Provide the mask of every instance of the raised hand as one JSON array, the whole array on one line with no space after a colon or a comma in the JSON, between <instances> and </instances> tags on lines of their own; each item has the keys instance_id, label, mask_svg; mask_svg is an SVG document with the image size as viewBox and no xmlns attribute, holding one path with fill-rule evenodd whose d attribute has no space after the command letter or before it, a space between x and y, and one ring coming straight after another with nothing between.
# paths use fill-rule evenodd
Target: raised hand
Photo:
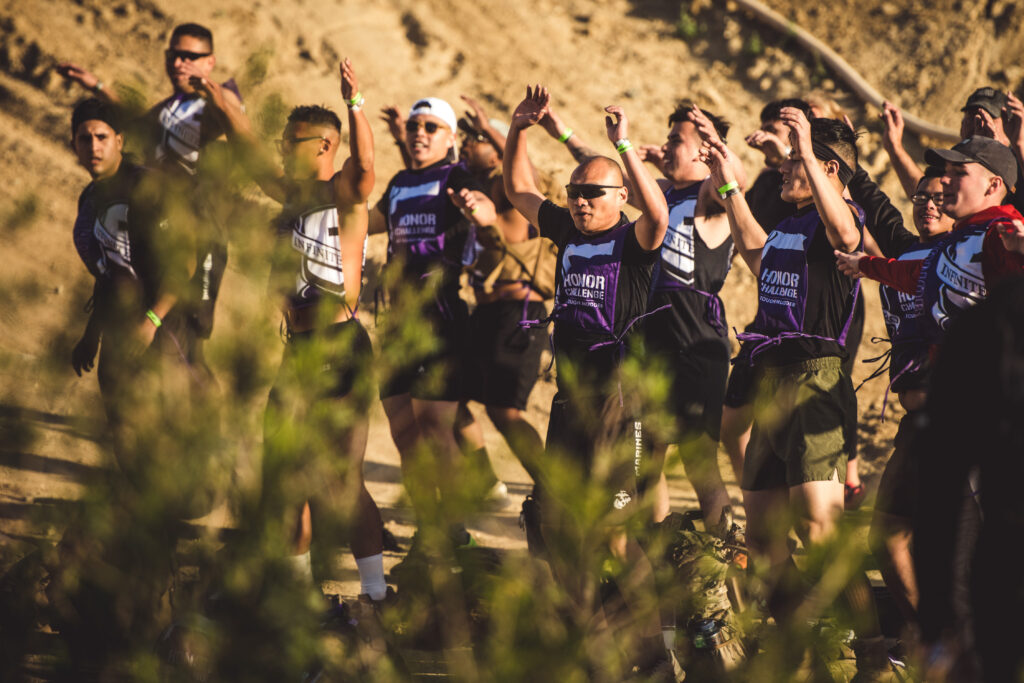
<instances>
[{"instance_id":1,"label":"raised hand","mask_svg":"<svg viewBox=\"0 0 1024 683\"><path fill-rule=\"evenodd\" d=\"M694 103L687 115L690 122L693 123L702 140L707 139L721 139L711 120Z\"/></svg>"},{"instance_id":2,"label":"raised hand","mask_svg":"<svg viewBox=\"0 0 1024 683\"><path fill-rule=\"evenodd\" d=\"M211 102L219 108L224 109L224 104L223 89L221 85L203 76L197 75L192 75L189 80L189 84L198 94Z\"/></svg>"},{"instance_id":3,"label":"raised hand","mask_svg":"<svg viewBox=\"0 0 1024 683\"><path fill-rule=\"evenodd\" d=\"M975 110L973 134L992 138L1004 145L1009 146L1010 142L1008 138L1004 132L996 127L994 118L985 109L979 108Z\"/></svg>"},{"instance_id":4,"label":"raised hand","mask_svg":"<svg viewBox=\"0 0 1024 683\"><path fill-rule=\"evenodd\" d=\"M761 130L757 130L745 138L746 144L752 148L756 149L764 155L766 164L777 168L788 156L790 148L786 141L783 140L773 133Z\"/></svg>"},{"instance_id":5,"label":"raised hand","mask_svg":"<svg viewBox=\"0 0 1024 683\"><path fill-rule=\"evenodd\" d=\"M1010 146L1019 149L1024 148L1024 104L1013 92L1007 92L1007 105L1003 108L1004 130L1010 142Z\"/></svg>"},{"instance_id":6,"label":"raised hand","mask_svg":"<svg viewBox=\"0 0 1024 683\"><path fill-rule=\"evenodd\" d=\"M489 119L484 109L474 98L464 95L460 95L461 99L470 107L470 111L464 112L466 117L474 128L479 131L483 130L489 126Z\"/></svg>"},{"instance_id":7,"label":"raised hand","mask_svg":"<svg viewBox=\"0 0 1024 683\"><path fill-rule=\"evenodd\" d=\"M848 254L838 250L834 250L834 254L836 258L838 271L852 278L859 278L863 276L860 270L859 265L861 258L866 255L864 251L859 251Z\"/></svg>"},{"instance_id":8,"label":"raised hand","mask_svg":"<svg viewBox=\"0 0 1024 683\"><path fill-rule=\"evenodd\" d=\"M381 109L381 120L387 123L389 131L395 141L401 144L405 142L406 137L405 124L405 118L395 105L390 105Z\"/></svg>"},{"instance_id":9,"label":"raised hand","mask_svg":"<svg viewBox=\"0 0 1024 683\"><path fill-rule=\"evenodd\" d=\"M73 63L65 62L57 65L55 68L58 74L66 80L77 83L90 90L93 90L99 82L98 78L88 70Z\"/></svg>"},{"instance_id":10,"label":"raised hand","mask_svg":"<svg viewBox=\"0 0 1024 683\"><path fill-rule=\"evenodd\" d=\"M663 168L664 158L664 154L661 146L653 145L637 145L636 149L641 161L653 163L659 169Z\"/></svg>"},{"instance_id":11,"label":"raised hand","mask_svg":"<svg viewBox=\"0 0 1024 683\"><path fill-rule=\"evenodd\" d=\"M608 138L613 144L620 140L628 138L628 122L624 110L621 106L613 105L605 107L605 110L609 115L605 117L606 130Z\"/></svg>"},{"instance_id":12,"label":"raised hand","mask_svg":"<svg viewBox=\"0 0 1024 683\"><path fill-rule=\"evenodd\" d=\"M518 105L512 115L511 128L524 129L540 122L548 112L548 107L550 100L550 95L546 87L536 85L532 87L527 87L526 96Z\"/></svg>"},{"instance_id":13,"label":"raised hand","mask_svg":"<svg viewBox=\"0 0 1024 683\"><path fill-rule=\"evenodd\" d=\"M448 187L447 192L450 199L457 208L468 218L477 211L479 202L476 196L470 190L463 188L457 192Z\"/></svg>"},{"instance_id":14,"label":"raised hand","mask_svg":"<svg viewBox=\"0 0 1024 683\"><path fill-rule=\"evenodd\" d=\"M882 110L878 116L883 122L885 129L882 140L883 146L886 150L891 151L902 146L902 142L905 126L901 110L886 100L883 104Z\"/></svg>"},{"instance_id":15,"label":"raised hand","mask_svg":"<svg viewBox=\"0 0 1024 683\"><path fill-rule=\"evenodd\" d=\"M697 158L709 167L715 187L721 187L736 181L736 176L734 171L732 153L720 139L708 139L703 141Z\"/></svg>"},{"instance_id":16,"label":"raised hand","mask_svg":"<svg viewBox=\"0 0 1024 683\"><path fill-rule=\"evenodd\" d=\"M346 57L339 64L339 69L341 81L341 94L346 103L350 101L360 92L359 87L358 80L350 59Z\"/></svg>"},{"instance_id":17,"label":"raised hand","mask_svg":"<svg viewBox=\"0 0 1024 683\"><path fill-rule=\"evenodd\" d=\"M780 119L790 130L790 144L798 153L800 157L806 160L814 158L813 152L810 123L803 111L792 107L781 108Z\"/></svg>"}]
</instances>

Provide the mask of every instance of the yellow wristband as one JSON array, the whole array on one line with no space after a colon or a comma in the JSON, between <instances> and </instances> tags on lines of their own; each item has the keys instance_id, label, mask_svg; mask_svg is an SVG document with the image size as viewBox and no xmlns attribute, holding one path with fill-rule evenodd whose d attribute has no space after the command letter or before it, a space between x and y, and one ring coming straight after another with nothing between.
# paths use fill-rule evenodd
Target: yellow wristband
<instances>
[{"instance_id":1,"label":"yellow wristband","mask_svg":"<svg viewBox=\"0 0 1024 683\"><path fill-rule=\"evenodd\" d=\"M162 325L162 321L160 317L156 313L150 309L146 311L146 316L149 320L156 328L160 328Z\"/></svg>"}]
</instances>

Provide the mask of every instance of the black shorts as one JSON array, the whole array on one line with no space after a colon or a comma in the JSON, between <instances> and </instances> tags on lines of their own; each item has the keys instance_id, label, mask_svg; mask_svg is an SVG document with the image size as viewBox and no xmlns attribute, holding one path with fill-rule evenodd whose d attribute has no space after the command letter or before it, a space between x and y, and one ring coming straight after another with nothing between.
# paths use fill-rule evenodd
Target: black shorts
<instances>
[{"instance_id":1,"label":"black shorts","mask_svg":"<svg viewBox=\"0 0 1024 683\"><path fill-rule=\"evenodd\" d=\"M574 467L567 471L551 466L545 472L561 472L560 482L547 482L542 478L541 487L571 507L569 497L582 491L580 481L598 486L608 502L609 513L617 518L627 516L635 507L638 494L638 484L645 462L649 462L650 441L645 434L642 420L637 416L639 412L623 408L617 395L571 403L559 392L552 401L545 448L545 459L550 463L556 460Z\"/></svg>"},{"instance_id":2,"label":"black shorts","mask_svg":"<svg viewBox=\"0 0 1024 683\"><path fill-rule=\"evenodd\" d=\"M271 402L278 403L284 400L283 394L299 391L310 401L322 398L340 398L350 395L358 386L365 395L368 388L373 386L373 347L369 336L359 320L353 319L334 324L322 330L290 333L276 381L270 397Z\"/></svg>"},{"instance_id":3,"label":"black shorts","mask_svg":"<svg viewBox=\"0 0 1024 683\"><path fill-rule=\"evenodd\" d=\"M715 441L719 440L723 402L725 397L729 367L729 349L721 340L710 340L688 348L669 351L649 347L650 351L663 359L668 369L671 381L666 409L674 419L674 433L668 438L668 443L681 443L706 433Z\"/></svg>"},{"instance_id":4,"label":"black shorts","mask_svg":"<svg viewBox=\"0 0 1024 683\"><path fill-rule=\"evenodd\" d=\"M470 316L469 351L465 368L466 399L477 401L487 406L526 409L529 396L538 378L541 355L548 344L546 328L524 328L519 324L524 318L524 301L499 301L479 305ZM544 302L528 302L525 306L525 320L539 320L547 316Z\"/></svg>"},{"instance_id":5,"label":"black shorts","mask_svg":"<svg viewBox=\"0 0 1024 683\"><path fill-rule=\"evenodd\" d=\"M413 398L430 401L460 401L464 398L463 378L468 336L468 307L462 299L447 302L443 313L434 302L423 309L423 319L437 339L437 347L431 352L419 358L409 358L400 352L391 356L400 359L390 374L381 379L380 398L384 399L407 393ZM388 345L390 340L384 339L381 345Z\"/></svg>"},{"instance_id":6,"label":"black shorts","mask_svg":"<svg viewBox=\"0 0 1024 683\"><path fill-rule=\"evenodd\" d=\"M757 373L749 358L750 348L747 344L743 344L732 365L728 380L723 403L730 408L738 409L753 404L757 382Z\"/></svg>"},{"instance_id":7,"label":"black shorts","mask_svg":"<svg viewBox=\"0 0 1024 683\"><path fill-rule=\"evenodd\" d=\"M921 416L919 411L907 412L901 420L894 441L894 449L880 479L875 507L875 511L889 515L909 519L913 518L916 510L917 492L917 466L912 451L912 443L918 428L918 421Z\"/></svg>"}]
</instances>

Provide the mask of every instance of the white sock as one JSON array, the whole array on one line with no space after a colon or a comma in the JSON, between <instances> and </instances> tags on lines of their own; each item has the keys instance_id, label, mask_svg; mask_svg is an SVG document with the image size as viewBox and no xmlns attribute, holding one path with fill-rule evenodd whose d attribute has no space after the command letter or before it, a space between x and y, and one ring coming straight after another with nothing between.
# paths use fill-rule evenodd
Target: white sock
<instances>
[{"instance_id":1,"label":"white sock","mask_svg":"<svg viewBox=\"0 0 1024 683\"><path fill-rule=\"evenodd\" d=\"M387 593L387 586L384 575L383 560L383 554L379 553L374 555L355 559L360 577L361 593L366 594L373 600L378 601L384 599Z\"/></svg>"},{"instance_id":2,"label":"white sock","mask_svg":"<svg viewBox=\"0 0 1024 683\"><path fill-rule=\"evenodd\" d=\"M311 565L311 555L308 550L304 553L299 555L292 555L289 559L293 571L296 578L313 583L313 577Z\"/></svg>"},{"instance_id":3,"label":"white sock","mask_svg":"<svg viewBox=\"0 0 1024 683\"><path fill-rule=\"evenodd\" d=\"M666 649L674 652L676 639L676 628L673 626L662 626L662 636Z\"/></svg>"}]
</instances>

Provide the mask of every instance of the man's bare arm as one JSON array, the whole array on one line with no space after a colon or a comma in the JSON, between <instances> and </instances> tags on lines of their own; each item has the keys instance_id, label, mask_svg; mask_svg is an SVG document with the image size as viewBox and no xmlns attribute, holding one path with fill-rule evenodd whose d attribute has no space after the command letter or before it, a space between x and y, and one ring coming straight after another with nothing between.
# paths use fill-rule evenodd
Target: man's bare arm
<instances>
[{"instance_id":1,"label":"man's bare arm","mask_svg":"<svg viewBox=\"0 0 1024 683\"><path fill-rule=\"evenodd\" d=\"M97 97L114 104L123 104L120 98L110 84L102 82L99 78L85 68L70 62L65 62L57 65L56 70L59 75L67 81L76 83L90 91Z\"/></svg>"},{"instance_id":2,"label":"man's bare arm","mask_svg":"<svg viewBox=\"0 0 1024 683\"><path fill-rule=\"evenodd\" d=\"M616 145L632 187L637 207L643 212L636 222L636 238L642 248L649 251L661 247L668 225L669 213L664 194L656 181L645 166L638 153L628 141L628 120L622 107L616 106L609 106L604 109L608 115L605 119L607 135L610 141Z\"/></svg>"},{"instance_id":3,"label":"man's bare arm","mask_svg":"<svg viewBox=\"0 0 1024 683\"><path fill-rule=\"evenodd\" d=\"M279 202L283 202L286 194L283 172L276 160L264 147L257 138L249 120L240 107L232 105L226 95L227 91L215 82L203 77L193 76L190 83L221 116L226 126L228 138L241 152L245 158L244 166L252 177L269 197Z\"/></svg>"},{"instance_id":4,"label":"man's bare arm","mask_svg":"<svg viewBox=\"0 0 1024 683\"><path fill-rule=\"evenodd\" d=\"M799 155L807 176L819 216L826 230L826 235L830 243L834 248L849 252L858 248L861 242L861 232L850 208L814 155L811 134L810 123L805 114L799 109L789 107L781 109L781 120L791 129L791 142L795 150ZM838 172L838 162L830 161L826 163L835 165Z\"/></svg>"},{"instance_id":5,"label":"man's bare arm","mask_svg":"<svg viewBox=\"0 0 1024 683\"><path fill-rule=\"evenodd\" d=\"M374 185L375 180L374 165L374 141L370 124L362 109L365 100L359 90L358 79L350 60L346 57L339 65L341 80L341 94L348 108L349 138L349 158L344 162L342 170L334 176L335 191L339 201L339 207L342 201L356 205L365 205Z\"/></svg>"},{"instance_id":6,"label":"man's bare arm","mask_svg":"<svg viewBox=\"0 0 1024 683\"><path fill-rule=\"evenodd\" d=\"M724 199L724 203L735 247L755 277L759 275L763 248L768 235L752 214L743 194L738 189ZM701 160L710 167L713 186L720 187L728 185L736 181L734 166L730 158L733 154L721 140L703 140L700 156Z\"/></svg>"},{"instance_id":7,"label":"man's bare arm","mask_svg":"<svg viewBox=\"0 0 1024 683\"><path fill-rule=\"evenodd\" d=\"M883 122L885 128L882 140L883 146L888 155L892 166L908 199L916 192L919 183L924 174L903 146L904 122L900 110L889 102L884 102L882 111L879 115Z\"/></svg>"},{"instance_id":8,"label":"man's bare arm","mask_svg":"<svg viewBox=\"0 0 1024 683\"><path fill-rule=\"evenodd\" d=\"M551 107L549 102L547 113L539 122L542 128L553 138L565 144L567 149L577 163L581 163L586 159L600 154L587 144L579 134L565 124L555 110Z\"/></svg>"},{"instance_id":9,"label":"man's bare arm","mask_svg":"<svg viewBox=\"0 0 1024 683\"><path fill-rule=\"evenodd\" d=\"M405 143L406 139L406 132L404 128L405 122L405 118L395 105L390 105L381 109L381 118L388 126L389 131L395 143L399 149L402 159L404 168L408 169L411 168L412 160Z\"/></svg>"},{"instance_id":10,"label":"man's bare arm","mask_svg":"<svg viewBox=\"0 0 1024 683\"><path fill-rule=\"evenodd\" d=\"M512 205L533 225L538 225L539 210L545 199L537 187L532 166L528 157L525 136L525 129L541 121L548 112L549 94L546 88L537 85L532 88L528 86L526 96L519 104L513 114L503 160L503 180L506 195Z\"/></svg>"}]
</instances>

